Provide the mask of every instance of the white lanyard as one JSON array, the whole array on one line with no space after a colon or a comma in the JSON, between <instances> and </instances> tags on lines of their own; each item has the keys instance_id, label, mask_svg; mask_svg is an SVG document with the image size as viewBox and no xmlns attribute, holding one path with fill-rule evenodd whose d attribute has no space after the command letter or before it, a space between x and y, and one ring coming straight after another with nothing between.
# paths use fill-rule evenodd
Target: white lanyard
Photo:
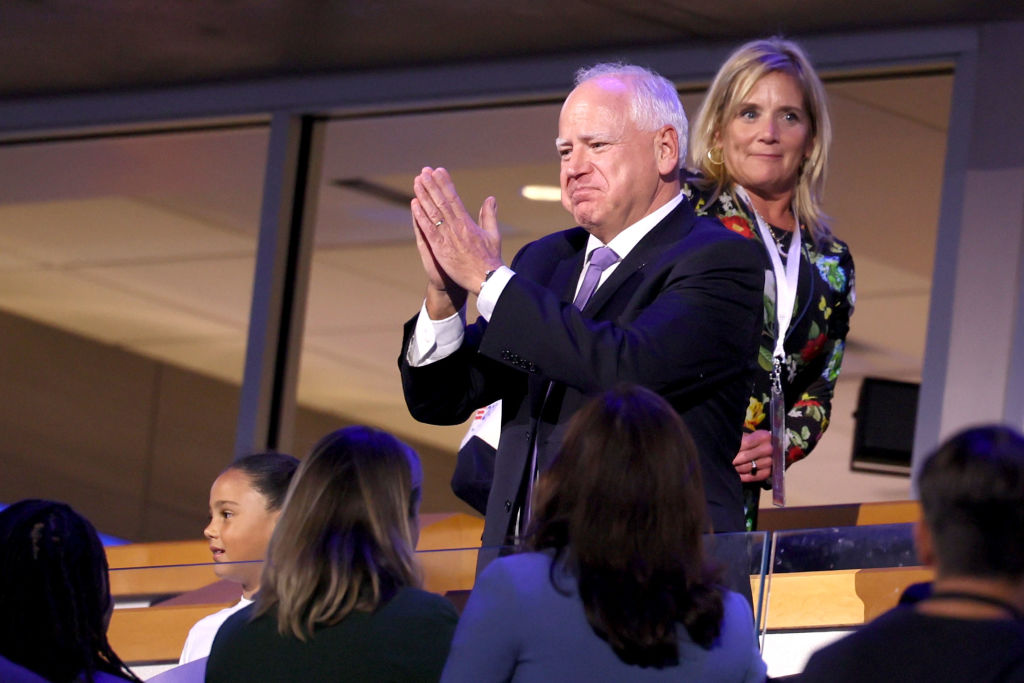
<instances>
[{"instance_id":1,"label":"white lanyard","mask_svg":"<svg viewBox=\"0 0 1024 683\"><path fill-rule=\"evenodd\" d=\"M749 196L745 189L737 184L736 192L753 211L763 241L771 259L776 281L776 305L777 333L774 357L781 359L785 357L784 344L795 306L799 274L799 263L801 251L801 239L799 221L794 227L786 257L786 263L784 268L780 253L767 223L754 208Z\"/></svg>"}]
</instances>

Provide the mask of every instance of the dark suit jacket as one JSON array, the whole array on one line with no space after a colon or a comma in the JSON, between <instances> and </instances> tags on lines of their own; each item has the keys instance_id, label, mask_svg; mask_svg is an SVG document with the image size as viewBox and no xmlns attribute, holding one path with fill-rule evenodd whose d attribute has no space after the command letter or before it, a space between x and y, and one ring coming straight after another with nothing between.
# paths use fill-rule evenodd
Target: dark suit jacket
<instances>
[{"instance_id":1,"label":"dark suit jacket","mask_svg":"<svg viewBox=\"0 0 1024 683\"><path fill-rule=\"evenodd\" d=\"M407 322L400 363L406 402L414 418L432 424L459 424L479 407L502 398L502 429L486 510L484 545L505 543L534 437L538 440L538 465L543 471L557 451L568 420L590 398L622 381L644 385L666 398L683 417L700 451L704 484L711 519L716 531L743 531L742 495L739 478L731 464L738 449L745 408L749 397L761 323L765 262L759 246L722 228L716 220L696 217L685 200L638 243L580 312L570 303L582 268L588 234L582 227L556 233L524 246L510 266L516 274L506 285L488 322L481 319L468 327L461 347L447 358L420 368L409 367L404 354L416 321ZM473 499L473 482L452 481L457 496Z\"/></svg>"}]
</instances>

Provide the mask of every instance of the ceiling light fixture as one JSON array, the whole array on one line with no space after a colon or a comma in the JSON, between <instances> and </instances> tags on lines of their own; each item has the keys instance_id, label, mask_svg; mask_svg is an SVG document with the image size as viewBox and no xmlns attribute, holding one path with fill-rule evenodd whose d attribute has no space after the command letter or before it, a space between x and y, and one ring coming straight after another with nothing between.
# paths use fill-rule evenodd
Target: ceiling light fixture
<instances>
[{"instance_id":1,"label":"ceiling light fixture","mask_svg":"<svg viewBox=\"0 0 1024 683\"><path fill-rule=\"evenodd\" d=\"M556 202L561 201L561 191L558 186L546 185L526 185L521 188L520 193L524 198L535 201L543 201Z\"/></svg>"}]
</instances>

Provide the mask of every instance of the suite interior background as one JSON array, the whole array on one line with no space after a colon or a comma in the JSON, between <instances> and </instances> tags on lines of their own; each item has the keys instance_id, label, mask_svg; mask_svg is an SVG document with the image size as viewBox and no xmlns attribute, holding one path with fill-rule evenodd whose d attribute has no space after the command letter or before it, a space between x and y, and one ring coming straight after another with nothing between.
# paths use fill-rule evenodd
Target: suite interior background
<instances>
[{"instance_id":1,"label":"suite interior background","mask_svg":"<svg viewBox=\"0 0 1024 683\"><path fill-rule=\"evenodd\" d=\"M20 436L8 443L0 494L9 499L30 495L83 492L80 507L119 526L113 531L141 539L186 536L203 515L208 481L229 460L238 385L241 379L267 138L266 117L258 113L243 118L163 121L153 130L112 127L9 133L0 151L0 304L20 333L4 335L4 429ZM488 192L497 195L508 257L519 244L568 223L561 206L527 202L516 195L520 185L557 178L552 142L561 92L480 106L459 103L331 120L327 132L299 388L300 418L296 452L335 422L366 422L392 430L426 450L429 471L428 510L457 509L444 486L463 427L433 428L413 423L404 412L395 367L399 324L416 311L423 286L405 208L367 193L341 188L334 181L357 178L404 194L421 164L444 165L452 169L468 204L476 206ZM839 235L851 244L858 268L858 305L830 432L813 456L792 470L791 503L804 504L907 498L907 480L847 472L857 385L866 374L913 380L920 378L952 81L948 64L928 64L871 74L827 73L837 135L827 202ZM246 42L262 32L214 16L189 24L172 9L120 13L116 23L135 26L117 48L95 46L76 63L68 57L78 41L62 46L64 60L25 62L0 74L3 90L33 99L59 92L275 75L346 66L337 46L361 20L381 20L381 7L371 6L362 14L341 12L346 26L333 38L315 30L307 50L273 43L269 52ZM615 3L578 3L559 10L572 26L614 15L617 28L586 44L613 58L609 45L688 39L704 22L680 19L698 5L678 2L646 15ZM77 396L62 403L60 383L38 385L19 360L51 348L38 340L58 328L61 359L45 353L41 363L67 362L69 372L103 356ZM139 397L98 416L88 411L90 385L131 382L140 372L157 378L138 385ZM82 428L110 436L134 407L139 425L130 443L108 440L98 478L95 459L79 446ZM501 55L514 49L509 42L465 43L495 27L485 24L476 32L459 30L463 50L449 53L436 45L424 61ZM857 22L833 6L822 14L795 13L789 30L815 30L830 15L836 28L857 29ZM573 31L551 35L541 26L524 50L577 50ZM355 42L351 67L378 67L382 60L412 59L408 50L393 54ZM118 66L116 57L151 31L156 20L166 21L166 40ZM421 7L412 2L387 38L393 42L413 29ZM702 31L699 39L744 37L760 32L736 21L720 34ZM295 38L312 5L298 2L285 33ZM702 84L681 83L688 112L696 112ZM134 492L118 514L87 508L125 495ZM511 38L536 18L522 10L507 32ZM19 443L54 448L48 455L13 451ZM83 36L98 28L95 17L80 17ZM255 18L263 26L274 18L269 9ZM993 10L980 5L975 18L991 18ZM34 13L21 3L22 22ZM183 58L169 59L176 44Z\"/></svg>"}]
</instances>

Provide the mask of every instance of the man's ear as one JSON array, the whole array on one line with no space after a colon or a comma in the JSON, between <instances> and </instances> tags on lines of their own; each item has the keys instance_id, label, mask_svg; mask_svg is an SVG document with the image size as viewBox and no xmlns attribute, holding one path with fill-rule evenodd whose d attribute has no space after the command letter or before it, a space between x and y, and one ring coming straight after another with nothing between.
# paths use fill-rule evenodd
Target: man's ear
<instances>
[{"instance_id":1,"label":"man's ear","mask_svg":"<svg viewBox=\"0 0 1024 683\"><path fill-rule=\"evenodd\" d=\"M922 565L927 566L935 567L936 563L933 538L930 530L923 520L918 520L913 527L913 538L919 561Z\"/></svg>"},{"instance_id":2,"label":"man's ear","mask_svg":"<svg viewBox=\"0 0 1024 683\"><path fill-rule=\"evenodd\" d=\"M678 133L673 126L665 126L654 136L656 161L659 172L662 176L673 174L679 170L679 146Z\"/></svg>"}]
</instances>

